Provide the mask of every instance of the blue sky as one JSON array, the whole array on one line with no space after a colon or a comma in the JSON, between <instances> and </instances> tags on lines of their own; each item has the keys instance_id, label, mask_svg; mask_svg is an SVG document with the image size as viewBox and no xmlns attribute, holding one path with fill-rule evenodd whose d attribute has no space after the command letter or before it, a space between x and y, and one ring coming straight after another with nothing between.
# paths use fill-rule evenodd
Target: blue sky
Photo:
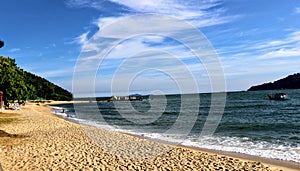
<instances>
[{"instance_id":1,"label":"blue sky","mask_svg":"<svg viewBox=\"0 0 300 171\"><path fill-rule=\"evenodd\" d=\"M15 58L21 68L41 76L67 89L72 91L73 72L82 51L87 47L88 41L96 33L110 24L116 22L125 17L146 14L160 14L175 17L192 25L203 33L208 39L218 55L224 71L227 91L245 90L253 85L276 80L299 71L300 55L300 1L294 0L283 1L279 0L270 1L264 0L230 0L226 1L218 0L207 0L203 1L195 0L186 1L174 0L143 0L139 1L129 0L24 0L1 0L0 7L0 39L5 40L5 45L0 51L0 55ZM129 79L117 69L125 63L127 67L140 64L147 60L147 67L162 64L169 69L177 69L179 64L176 60L166 61L160 60L151 60L141 57L146 55L151 56L150 52L146 54L134 54L133 51L162 50L170 55L176 55L192 73L196 78L200 93L211 91L210 84L210 79L201 62L191 56L190 51L172 39L151 35L153 36L143 36L124 41L109 54L98 68L95 81L95 90L100 95L109 94L113 77L117 72L120 79ZM131 91L146 92L161 89L162 92L169 93L175 92L176 85L166 73L154 71L150 69L138 75L132 84ZM129 57L123 62L126 55L135 55L133 58ZM175 79L185 79L179 77Z\"/></svg>"}]
</instances>

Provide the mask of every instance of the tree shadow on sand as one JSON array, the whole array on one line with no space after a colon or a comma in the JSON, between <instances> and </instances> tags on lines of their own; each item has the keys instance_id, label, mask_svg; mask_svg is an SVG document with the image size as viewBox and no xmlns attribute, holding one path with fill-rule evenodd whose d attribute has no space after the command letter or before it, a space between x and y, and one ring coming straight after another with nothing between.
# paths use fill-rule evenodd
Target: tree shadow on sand
<instances>
[{"instance_id":1,"label":"tree shadow on sand","mask_svg":"<svg viewBox=\"0 0 300 171\"><path fill-rule=\"evenodd\" d=\"M10 134L4 131L0 130L0 137L4 137L17 138L24 138L25 136L24 135Z\"/></svg>"}]
</instances>

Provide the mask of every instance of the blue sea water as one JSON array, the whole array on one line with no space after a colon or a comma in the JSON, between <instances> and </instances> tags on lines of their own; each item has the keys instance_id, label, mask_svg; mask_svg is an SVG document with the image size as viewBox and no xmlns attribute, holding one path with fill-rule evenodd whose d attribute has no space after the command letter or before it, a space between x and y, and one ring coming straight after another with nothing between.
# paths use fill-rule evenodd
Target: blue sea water
<instances>
[{"instance_id":1,"label":"blue sea water","mask_svg":"<svg viewBox=\"0 0 300 171\"><path fill-rule=\"evenodd\" d=\"M184 106L181 106L182 100L180 95L156 96L151 96L149 100L126 102L122 101L114 102L95 102L77 103L75 107L71 103L58 106L67 109L67 115L62 116L66 118L83 124L87 124L106 129L138 135L150 138L163 140L171 142L180 143L183 145L210 149L242 153L247 154L276 159L292 161L300 163L300 90L283 90L281 91L231 92L227 94L225 109L222 118L215 131L212 135L200 136L202 131L203 126L207 119L209 111L213 106L211 106L211 94L192 94L187 96L189 101ZM273 101L268 99L267 94L279 93L277 92L283 92L288 94L290 99L285 101ZM172 130L174 124L179 122L182 126ZM187 117L180 117L179 121L179 115Z\"/></svg>"}]
</instances>

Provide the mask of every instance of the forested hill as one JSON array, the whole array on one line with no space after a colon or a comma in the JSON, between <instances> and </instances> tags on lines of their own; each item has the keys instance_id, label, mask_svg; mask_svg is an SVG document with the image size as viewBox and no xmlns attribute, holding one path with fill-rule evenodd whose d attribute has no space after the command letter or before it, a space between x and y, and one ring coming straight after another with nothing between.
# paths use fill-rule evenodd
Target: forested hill
<instances>
[{"instance_id":1,"label":"forested hill","mask_svg":"<svg viewBox=\"0 0 300 171\"><path fill-rule=\"evenodd\" d=\"M265 83L261 85L253 86L252 87L248 89L248 91L265 90L269 90L286 89L300 89L300 73L298 73L296 74L287 76L287 77L276 81L272 83L273 82L267 83Z\"/></svg>"},{"instance_id":2,"label":"forested hill","mask_svg":"<svg viewBox=\"0 0 300 171\"><path fill-rule=\"evenodd\" d=\"M14 59L9 58L1 56L0 57L0 91L4 92L4 101L19 100L33 100L39 98L49 99L54 100L72 100L72 94L68 91L52 83L45 79L33 74L26 71L18 67Z\"/></svg>"}]
</instances>

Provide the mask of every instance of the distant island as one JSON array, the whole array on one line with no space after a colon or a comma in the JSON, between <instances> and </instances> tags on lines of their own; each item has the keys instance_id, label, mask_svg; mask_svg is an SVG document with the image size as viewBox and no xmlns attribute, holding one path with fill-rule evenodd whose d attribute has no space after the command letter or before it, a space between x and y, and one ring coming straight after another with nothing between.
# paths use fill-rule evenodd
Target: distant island
<instances>
[{"instance_id":1,"label":"distant island","mask_svg":"<svg viewBox=\"0 0 300 171\"><path fill-rule=\"evenodd\" d=\"M13 59L6 57L0 56L0 89L4 94L4 101L7 102L17 100L33 100L37 99L54 100L72 100L72 94L68 91L58 86L39 76L33 74L29 72L25 71L17 66L15 59Z\"/></svg>"},{"instance_id":2,"label":"distant island","mask_svg":"<svg viewBox=\"0 0 300 171\"><path fill-rule=\"evenodd\" d=\"M253 86L248 89L248 91L266 90L271 90L288 89L300 89L300 73L295 73L297 74L290 75L282 79L278 80L274 82L265 83L260 85Z\"/></svg>"}]
</instances>

